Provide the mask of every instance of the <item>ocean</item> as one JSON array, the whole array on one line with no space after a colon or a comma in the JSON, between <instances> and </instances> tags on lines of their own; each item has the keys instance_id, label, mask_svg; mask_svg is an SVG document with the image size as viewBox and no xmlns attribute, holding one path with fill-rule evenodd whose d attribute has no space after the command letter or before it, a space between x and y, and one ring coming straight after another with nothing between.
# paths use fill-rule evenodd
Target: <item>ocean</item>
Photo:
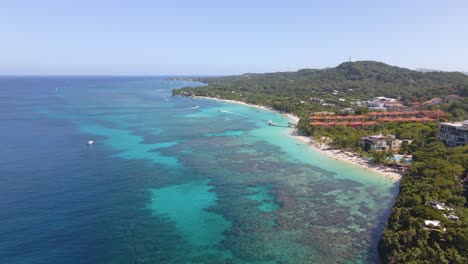
<instances>
[{"instance_id":1,"label":"ocean","mask_svg":"<svg viewBox=\"0 0 468 264\"><path fill-rule=\"evenodd\" d=\"M202 84L162 77L0 77L0 137L3 143L0 153L0 263L373 263L378 262L377 243L398 190L398 184L378 175L372 171L339 161L319 153L303 142L289 135L291 128L266 126L268 120L287 125L288 117L279 113L238 104L198 98L172 97L171 89ZM94 145L87 145L88 140L94 140Z\"/></svg>"}]
</instances>

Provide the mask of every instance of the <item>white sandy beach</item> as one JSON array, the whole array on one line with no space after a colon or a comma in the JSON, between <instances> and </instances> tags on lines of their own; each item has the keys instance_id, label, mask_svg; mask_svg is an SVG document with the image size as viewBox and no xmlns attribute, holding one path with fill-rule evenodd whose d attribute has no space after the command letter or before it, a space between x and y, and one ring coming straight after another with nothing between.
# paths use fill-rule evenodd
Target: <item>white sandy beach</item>
<instances>
[{"instance_id":1,"label":"white sandy beach","mask_svg":"<svg viewBox=\"0 0 468 264\"><path fill-rule=\"evenodd\" d=\"M305 142L318 151L323 154L335 159L339 160L358 166L371 170L388 179L394 181L399 181L402 176L400 173L394 172L391 168L384 166L376 166L370 163L366 160L360 157L353 153L339 150L335 150L331 149L325 144L320 145L311 139L313 138L298 135L297 130L293 129L290 134L292 136L300 140ZM239 104L271 111L276 111L269 107L265 106L250 104L244 102L232 100L221 99L209 97L204 97L200 96L196 98L200 98L209 99ZM289 113L283 114L295 122L299 122L299 117Z\"/></svg>"},{"instance_id":2,"label":"white sandy beach","mask_svg":"<svg viewBox=\"0 0 468 264\"><path fill-rule=\"evenodd\" d=\"M222 99L215 98L202 96L198 96L195 98L200 98L216 100L226 102L240 104L247 106L261 109L266 110L278 112L272 108L267 106L258 105L250 104L244 102L232 100ZM299 117L289 113L280 113L283 114L289 118L294 122L299 122Z\"/></svg>"},{"instance_id":3,"label":"white sandy beach","mask_svg":"<svg viewBox=\"0 0 468 264\"><path fill-rule=\"evenodd\" d=\"M398 181L401 179L402 175L396 172L392 169L388 167L384 166L377 166L372 164L364 158L360 157L356 154L340 150L332 149L326 144L319 144L309 137L303 136L298 135L296 130L293 130L290 134L300 140L305 142L315 149L321 153L326 155L332 158L339 160L358 166L371 170L388 179L394 181Z\"/></svg>"},{"instance_id":4,"label":"white sandy beach","mask_svg":"<svg viewBox=\"0 0 468 264\"><path fill-rule=\"evenodd\" d=\"M240 104L247 106L254 107L254 108L258 108L266 110L275 111L275 110L269 107L260 105L249 104L244 102L232 100L224 99L215 98L211 97L201 96L197 96L194 98L199 98L215 100L225 102Z\"/></svg>"}]
</instances>

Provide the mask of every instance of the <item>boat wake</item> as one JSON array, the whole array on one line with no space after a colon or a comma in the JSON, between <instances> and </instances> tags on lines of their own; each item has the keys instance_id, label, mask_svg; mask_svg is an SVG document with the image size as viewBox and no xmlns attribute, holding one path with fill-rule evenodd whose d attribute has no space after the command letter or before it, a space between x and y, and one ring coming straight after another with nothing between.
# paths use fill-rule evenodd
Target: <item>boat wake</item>
<instances>
[{"instance_id":1,"label":"boat wake","mask_svg":"<svg viewBox=\"0 0 468 264\"><path fill-rule=\"evenodd\" d=\"M199 106L195 106L193 107L178 109L179 110L187 110L194 109L198 109L201 107Z\"/></svg>"},{"instance_id":2,"label":"boat wake","mask_svg":"<svg viewBox=\"0 0 468 264\"><path fill-rule=\"evenodd\" d=\"M218 112L229 114L241 116L244 117L248 117L245 115L241 114L225 110L219 109L218 108Z\"/></svg>"},{"instance_id":3,"label":"boat wake","mask_svg":"<svg viewBox=\"0 0 468 264\"><path fill-rule=\"evenodd\" d=\"M224 110L218 110L219 112L226 113L235 114L235 113L230 111Z\"/></svg>"}]
</instances>

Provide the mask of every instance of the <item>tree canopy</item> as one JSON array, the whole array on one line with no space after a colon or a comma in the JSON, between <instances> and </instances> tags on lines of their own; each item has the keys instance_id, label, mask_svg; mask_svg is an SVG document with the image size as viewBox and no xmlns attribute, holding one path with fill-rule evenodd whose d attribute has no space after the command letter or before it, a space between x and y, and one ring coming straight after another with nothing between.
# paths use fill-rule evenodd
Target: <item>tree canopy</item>
<instances>
[{"instance_id":1,"label":"tree canopy","mask_svg":"<svg viewBox=\"0 0 468 264\"><path fill-rule=\"evenodd\" d=\"M222 98L243 101L248 103L266 105L276 109L301 115L313 111L323 109L322 102L333 104L328 106L332 110L338 107L349 107L354 100L367 100L376 96L381 96L399 98L404 102L409 102L425 100L437 97L443 97L450 94L460 94L468 92L468 76L457 72L420 72L372 61L358 61L356 62L345 62L334 68L318 69L304 69L294 72L283 72L259 74L252 74L248 73L237 76L233 76L198 78L196 80L206 83L207 87L187 88L173 91L175 95L184 92L193 93L197 95L214 97L218 96ZM314 100L312 98L324 100Z\"/></svg>"}]
</instances>

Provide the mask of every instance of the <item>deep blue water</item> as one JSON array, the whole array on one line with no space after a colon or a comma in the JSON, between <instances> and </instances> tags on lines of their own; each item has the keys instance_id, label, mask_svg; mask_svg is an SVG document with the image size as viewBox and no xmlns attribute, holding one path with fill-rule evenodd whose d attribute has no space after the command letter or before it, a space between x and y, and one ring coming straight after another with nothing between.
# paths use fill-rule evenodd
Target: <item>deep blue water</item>
<instances>
[{"instance_id":1,"label":"deep blue water","mask_svg":"<svg viewBox=\"0 0 468 264\"><path fill-rule=\"evenodd\" d=\"M265 126L266 119L285 123L289 119L279 114L248 107L203 99L175 98L170 95L173 88L200 84L153 77L0 77L0 137L3 143L0 153L0 263L283 263L376 262L376 242L396 192L396 185L368 171L332 160L314 152L306 145L288 136L288 131ZM94 146L85 145L89 139L95 140Z\"/></svg>"}]
</instances>

